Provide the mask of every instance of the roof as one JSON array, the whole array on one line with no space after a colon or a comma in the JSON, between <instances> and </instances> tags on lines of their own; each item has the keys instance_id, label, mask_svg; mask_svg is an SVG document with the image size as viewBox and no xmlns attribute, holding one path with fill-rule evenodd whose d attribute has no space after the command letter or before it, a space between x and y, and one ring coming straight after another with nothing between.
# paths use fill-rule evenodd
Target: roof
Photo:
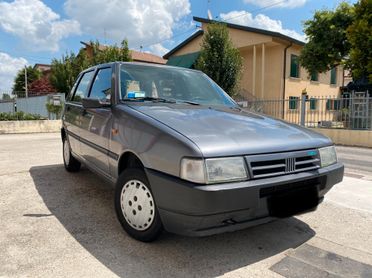
<instances>
[{"instance_id":1,"label":"roof","mask_svg":"<svg viewBox=\"0 0 372 278\"><path fill-rule=\"evenodd\" d=\"M135 61L139 61L151 63L160 64L166 64L167 61L161 57L150 53L136 51L134 50L130 50L132 58Z\"/></svg>"},{"instance_id":2,"label":"roof","mask_svg":"<svg viewBox=\"0 0 372 278\"><path fill-rule=\"evenodd\" d=\"M36 63L33 68L35 69L39 69L41 71L47 71L51 69L51 65L50 64L46 64Z\"/></svg>"},{"instance_id":3,"label":"roof","mask_svg":"<svg viewBox=\"0 0 372 278\"><path fill-rule=\"evenodd\" d=\"M162 64L166 64L167 61L162 58L162 57L149 53L141 52L134 50L130 50L131 56L134 61L145 62L149 63ZM90 42L88 43L81 41L79 42L84 45L86 47L92 47L91 43ZM99 45L99 50L103 50L107 48L109 46L105 45Z\"/></svg>"},{"instance_id":4,"label":"roof","mask_svg":"<svg viewBox=\"0 0 372 278\"><path fill-rule=\"evenodd\" d=\"M204 33L204 31L203 30L199 30L193 34L188 38L182 42L170 51L163 56L164 59L168 59L169 57L170 56L177 51L190 42L194 39L198 37Z\"/></svg>"},{"instance_id":5,"label":"roof","mask_svg":"<svg viewBox=\"0 0 372 278\"><path fill-rule=\"evenodd\" d=\"M285 40L302 46L306 44L303 42L288 36L282 34L278 32L269 31L267 30L261 29L245 26L229 23L197 17L193 17L193 20L198 22L211 24L209 23L222 23L226 24L227 27L240 30L245 31L261 34ZM187 44L196 38L204 33L204 31L203 30L199 30L182 42L163 56L164 59L169 59L170 56Z\"/></svg>"},{"instance_id":6,"label":"roof","mask_svg":"<svg viewBox=\"0 0 372 278\"><path fill-rule=\"evenodd\" d=\"M194 53L190 53L182 55L170 57L167 63L167 65L182 67L187 68L191 68L194 66L195 62L199 56L200 54L200 52L192 52Z\"/></svg>"},{"instance_id":7,"label":"roof","mask_svg":"<svg viewBox=\"0 0 372 278\"><path fill-rule=\"evenodd\" d=\"M282 33L267 30L255 28L251 27L224 22L197 17L193 17L193 20L198 22L205 23L221 23L226 24L227 27L240 30L256 33L270 36L285 40L302 46L306 44L303 42L288 36L281 34Z\"/></svg>"}]
</instances>

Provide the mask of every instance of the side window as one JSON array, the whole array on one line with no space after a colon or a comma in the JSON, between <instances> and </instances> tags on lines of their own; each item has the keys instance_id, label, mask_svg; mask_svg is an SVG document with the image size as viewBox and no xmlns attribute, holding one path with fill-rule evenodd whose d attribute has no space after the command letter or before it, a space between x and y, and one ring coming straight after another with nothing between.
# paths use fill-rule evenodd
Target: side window
<instances>
[{"instance_id":1,"label":"side window","mask_svg":"<svg viewBox=\"0 0 372 278\"><path fill-rule=\"evenodd\" d=\"M89 71L84 74L80 80L74 95L72 99L73 102L81 102L82 98L88 97L87 96L88 92L88 88L90 81L92 78L94 72L93 71Z\"/></svg>"},{"instance_id":2,"label":"side window","mask_svg":"<svg viewBox=\"0 0 372 278\"><path fill-rule=\"evenodd\" d=\"M336 67L333 67L330 72L330 83L331 85L335 85L336 83L337 72Z\"/></svg>"},{"instance_id":3,"label":"side window","mask_svg":"<svg viewBox=\"0 0 372 278\"><path fill-rule=\"evenodd\" d=\"M319 80L318 72L312 72L310 78L311 81L315 81L318 82Z\"/></svg>"},{"instance_id":4,"label":"side window","mask_svg":"<svg viewBox=\"0 0 372 278\"><path fill-rule=\"evenodd\" d=\"M112 69L110 68L105 68L99 70L94 80L94 82L90 93L89 98L94 98L106 101L110 101L111 95L111 85Z\"/></svg>"},{"instance_id":5,"label":"side window","mask_svg":"<svg viewBox=\"0 0 372 278\"><path fill-rule=\"evenodd\" d=\"M290 63L291 61L290 70L290 77L299 78L300 67L299 64L299 59L297 55L293 55L292 53Z\"/></svg>"},{"instance_id":6,"label":"side window","mask_svg":"<svg viewBox=\"0 0 372 278\"><path fill-rule=\"evenodd\" d=\"M290 96L289 99L289 109L292 110L296 110L298 107L299 97Z\"/></svg>"}]
</instances>

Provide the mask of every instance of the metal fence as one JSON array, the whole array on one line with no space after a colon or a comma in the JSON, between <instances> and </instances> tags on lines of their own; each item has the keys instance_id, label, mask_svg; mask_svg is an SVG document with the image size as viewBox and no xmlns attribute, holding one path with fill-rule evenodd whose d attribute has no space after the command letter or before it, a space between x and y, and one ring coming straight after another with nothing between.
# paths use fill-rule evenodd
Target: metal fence
<instances>
[{"instance_id":1,"label":"metal fence","mask_svg":"<svg viewBox=\"0 0 372 278\"><path fill-rule=\"evenodd\" d=\"M333 128L367 130L372 130L372 98L365 95L354 94L354 95L346 98L318 97L310 97L306 95L299 97L292 97L288 99L276 100L258 100L246 102L247 106L249 110L269 115L293 123L302 125L308 127Z\"/></svg>"},{"instance_id":2,"label":"metal fence","mask_svg":"<svg viewBox=\"0 0 372 278\"><path fill-rule=\"evenodd\" d=\"M46 119L57 119L61 116L59 114L48 111L47 107L47 103L54 105L63 105L65 100L65 95L57 93L40 95L36 93L35 94L25 97L21 95L11 95L11 99L4 99L0 100L0 113L8 113L15 114L18 112L22 112L27 114L38 115Z\"/></svg>"}]
</instances>

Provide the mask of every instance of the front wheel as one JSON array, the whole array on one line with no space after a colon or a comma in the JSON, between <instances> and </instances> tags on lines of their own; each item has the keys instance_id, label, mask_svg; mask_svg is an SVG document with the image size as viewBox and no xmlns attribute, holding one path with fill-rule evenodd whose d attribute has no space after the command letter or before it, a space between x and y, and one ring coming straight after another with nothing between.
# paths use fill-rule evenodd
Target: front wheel
<instances>
[{"instance_id":1,"label":"front wheel","mask_svg":"<svg viewBox=\"0 0 372 278\"><path fill-rule=\"evenodd\" d=\"M155 240L160 234L162 230L162 225L148 181L145 172L141 169L127 169L119 176L116 187L115 198L115 207L118 219L126 232L134 238L141 241L148 242Z\"/></svg>"},{"instance_id":2,"label":"front wheel","mask_svg":"<svg viewBox=\"0 0 372 278\"><path fill-rule=\"evenodd\" d=\"M69 142L68 141L66 137L63 141L63 157L65 169L70 172L76 172L80 170L81 164L76 158L72 156Z\"/></svg>"}]
</instances>

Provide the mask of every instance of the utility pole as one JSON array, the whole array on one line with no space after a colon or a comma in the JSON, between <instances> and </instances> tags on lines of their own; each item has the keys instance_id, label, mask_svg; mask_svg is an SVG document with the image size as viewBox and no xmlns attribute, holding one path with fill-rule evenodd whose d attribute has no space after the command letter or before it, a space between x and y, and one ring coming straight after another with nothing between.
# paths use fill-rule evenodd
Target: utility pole
<instances>
[{"instance_id":1,"label":"utility pole","mask_svg":"<svg viewBox=\"0 0 372 278\"><path fill-rule=\"evenodd\" d=\"M28 91L27 76L27 68L25 64L25 97L28 98Z\"/></svg>"}]
</instances>

